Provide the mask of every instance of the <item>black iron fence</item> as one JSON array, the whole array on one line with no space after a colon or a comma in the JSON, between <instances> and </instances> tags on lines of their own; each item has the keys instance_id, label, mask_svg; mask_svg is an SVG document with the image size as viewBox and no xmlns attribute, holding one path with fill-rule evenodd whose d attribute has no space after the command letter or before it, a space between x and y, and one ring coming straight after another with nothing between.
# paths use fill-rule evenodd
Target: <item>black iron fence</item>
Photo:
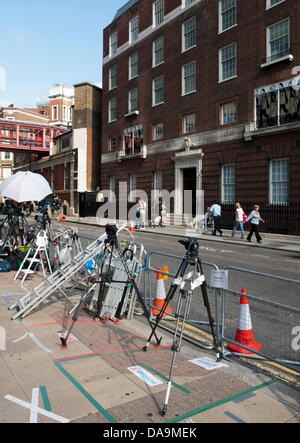
<instances>
[{"instance_id":1,"label":"black iron fence","mask_svg":"<svg viewBox=\"0 0 300 443\"><path fill-rule=\"evenodd\" d=\"M265 222L265 224L261 223L260 228L261 232L294 235L300 235L300 202L288 203L290 204L280 205L260 204L260 213L262 218ZM222 204L222 213L221 224L224 229L232 229L235 218L235 206L233 202L228 204ZM254 203L252 202L247 202L245 203L241 203L244 211L248 216L253 209ZM250 225L246 224L246 229Z\"/></svg>"}]
</instances>

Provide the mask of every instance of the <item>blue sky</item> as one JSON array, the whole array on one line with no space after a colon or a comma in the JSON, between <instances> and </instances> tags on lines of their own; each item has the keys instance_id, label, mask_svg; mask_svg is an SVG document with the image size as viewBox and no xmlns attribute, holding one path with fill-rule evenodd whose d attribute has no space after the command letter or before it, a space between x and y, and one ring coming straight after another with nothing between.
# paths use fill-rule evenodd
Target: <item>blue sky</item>
<instances>
[{"instance_id":1,"label":"blue sky","mask_svg":"<svg viewBox=\"0 0 300 443\"><path fill-rule=\"evenodd\" d=\"M14 104L16 106L35 106L37 97L47 95L50 87L57 83L63 83L70 86L82 81L102 82L102 34L105 27L110 24L117 10L125 4L128 0L15 0L12 2L1 2L1 10L0 69L0 105Z\"/></svg>"}]
</instances>

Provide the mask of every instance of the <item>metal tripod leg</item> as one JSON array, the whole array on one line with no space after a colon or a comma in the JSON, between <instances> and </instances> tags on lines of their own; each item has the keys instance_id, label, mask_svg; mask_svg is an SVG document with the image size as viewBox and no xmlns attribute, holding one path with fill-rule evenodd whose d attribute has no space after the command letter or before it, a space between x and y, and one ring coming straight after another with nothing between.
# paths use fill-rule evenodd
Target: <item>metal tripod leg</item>
<instances>
[{"instance_id":1,"label":"metal tripod leg","mask_svg":"<svg viewBox=\"0 0 300 443\"><path fill-rule=\"evenodd\" d=\"M185 272L187 265L187 258L184 258L179 268L174 281L171 286L162 306L159 314L158 315L154 326L146 344L142 350L147 351L147 349L153 336L155 333L156 329L158 326L161 319L164 315L169 303L173 298L176 292L176 291L180 285L180 281L178 279L178 275L182 278Z\"/></svg>"},{"instance_id":2,"label":"metal tripod leg","mask_svg":"<svg viewBox=\"0 0 300 443\"><path fill-rule=\"evenodd\" d=\"M156 334L155 331L155 327L153 327L147 308L140 292L134 278L132 276L125 260L119 247L118 243L116 243L116 248L120 256L121 261L127 274L128 279L128 283L132 283L137 296L138 301L139 301L142 306L144 314L147 319L151 329L152 330L151 337L154 335L156 339L157 345L158 347L161 343L162 337L159 339Z\"/></svg>"},{"instance_id":3,"label":"metal tripod leg","mask_svg":"<svg viewBox=\"0 0 300 443\"><path fill-rule=\"evenodd\" d=\"M179 294L177 307L176 312L176 322L175 331L174 335L172 348L173 354L166 394L164 406L161 414L164 415L166 414L168 407L169 398L172 384L172 381L176 358L176 354L181 351L182 340L185 323L187 317L190 309L192 291L180 290ZM185 301L184 312L182 316L181 314L182 306L182 302L183 298ZM182 319L182 322L179 330L179 324ZM178 337L178 330L180 335Z\"/></svg>"},{"instance_id":4,"label":"metal tripod leg","mask_svg":"<svg viewBox=\"0 0 300 443\"><path fill-rule=\"evenodd\" d=\"M218 351L220 350L217 348L219 348L214 330L214 320L211 313L210 305L207 292L207 285L205 279L201 287L204 304L205 307L207 312L208 317L212 335L216 354L217 360L218 363L222 358L222 353ZM199 271L203 276L203 273L201 261L198 261L198 265L197 266Z\"/></svg>"},{"instance_id":5,"label":"metal tripod leg","mask_svg":"<svg viewBox=\"0 0 300 443\"><path fill-rule=\"evenodd\" d=\"M67 349L67 342L73 328L75 324L78 319L79 314L86 299L90 293L93 288L92 286L92 288L88 288L82 296L80 301L76 307L74 315L72 319L73 320L69 330L66 336L65 337L61 337L61 348L63 349Z\"/></svg>"}]
</instances>

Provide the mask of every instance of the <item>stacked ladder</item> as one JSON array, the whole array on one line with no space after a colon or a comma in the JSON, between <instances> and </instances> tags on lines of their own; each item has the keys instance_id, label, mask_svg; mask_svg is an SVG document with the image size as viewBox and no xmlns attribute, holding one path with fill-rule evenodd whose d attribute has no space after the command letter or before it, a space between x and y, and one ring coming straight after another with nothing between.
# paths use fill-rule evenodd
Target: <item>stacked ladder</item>
<instances>
[{"instance_id":1,"label":"stacked ladder","mask_svg":"<svg viewBox=\"0 0 300 443\"><path fill-rule=\"evenodd\" d=\"M70 263L63 265L56 271L28 293L20 298L18 302L9 307L10 310L17 309L17 313L11 318L14 319L21 317L23 318L27 315L57 290L83 268L86 264L100 253L104 247L104 240L108 237L104 234L87 247L88 248L82 250L78 255L71 259Z\"/></svg>"}]
</instances>

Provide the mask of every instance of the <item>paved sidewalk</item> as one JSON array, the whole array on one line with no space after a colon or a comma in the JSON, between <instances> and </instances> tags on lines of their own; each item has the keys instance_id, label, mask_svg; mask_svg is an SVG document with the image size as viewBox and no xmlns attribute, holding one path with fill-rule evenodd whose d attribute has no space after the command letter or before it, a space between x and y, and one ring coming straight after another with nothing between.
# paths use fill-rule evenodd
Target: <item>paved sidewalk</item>
<instances>
[{"instance_id":1,"label":"paved sidewalk","mask_svg":"<svg viewBox=\"0 0 300 443\"><path fill-rule=\"evenodd\" d=\"M116 424L153 424L242 423L300 423L300 375L291 371L289 385L253 366L243 365L236 360L223 360L221 365L215 366L215 352L201 349L185 341L180 353L176 353L176 362L167 415L163 417L161 413L164 403L173 352L171 348L173 340L172 334L160 329L157 334L163 338L159 348L153 339L147 352L142 351L152 330L143 316L136 316L131 320L123 320L117 325L113 323L95 322L83 310L72 332L72 337L67 350L61 350L59 334L64 331L67 310L65 301L52 296L50 302L23 319L11 320L13 313L8 308L24 294L26 289L33 288L41 282L42 275L37 273L21 287L20 280L14 281L15 272L0 275L0 423L51 423L60 422L83 423L101 423L105 426ZM206 240L241 244L250 247L261 247L300 252L300 238L264 235L264 243L260 245L246 243L239 240L231 240L229 232L225 232L223 237L202 236ZM166 234L178 236L195 235L190 229L167 227L146 230L157 234ZM68 217L68 222L98 225L95 219L78 220Z\"/></svg>"},{"instance_id":2,"label":"paved sidewalk","mask_svg":"<svg viewBox=\"0 0 300 443\"><path fill-rule=\"evenodd\" d=\"M234 244L243 246L264 248L278 250L300 253L300 236L293 236L277 234L261 233L263 240L262 244L257 244L254 235L250 244L246 239L242 240L240 238L240 232L237 232L235 238L231 238L231 231L227 230L223 230L223 236L213 236L210 234L200 234L194 229L188 227L168 226L167 227L147 228L146 227L145 232L156 234L160 234L178 236L182 237L187 236L217 242ZM67 216L67 221L63 223L71 222L85 225L100 226L95 217L90 217L82 218ZM100 225L105 227L105 224ZM136 231L140 233L140 230Z\"/></svg>"},{"instance_id":3,"label":"paved sidewalk","mask_svg":"<svg viewBox=\"0 0 300 443\"><path fill-rule=\"evenodd\" d=\"M131 320L123 320L117 325L113 323L96 323L83 311L72 332L73 338L66 351L60 348L59 334L63 329L66 307L63 301L53 298L51 302L22 320L11 320L12 312L6 309L24 293L19 281L13 281L15 272L0 275L0 325L6 336L5 349L0 352L0 423L57 422L91 423L96 422L105 425L132 423L154 424L189 423L300 423L300 384L287 385L255 369L248 368L235 361L223 360L220 367L215 367L215 352L205 351L184 341L181 352L177 354L168 412L165 417L161 416L173 353L170 348L173 338L172 334L159 330L158 335L163 337L160 348L152 341L147 352L142 350L150 334L150 327L144 317L136 316ZM35 274L32 280L26 283L26 287L34 287L41 281L41 275ZM190 361L195 360L200 366Z\"/></svg>"}]
</instances>

